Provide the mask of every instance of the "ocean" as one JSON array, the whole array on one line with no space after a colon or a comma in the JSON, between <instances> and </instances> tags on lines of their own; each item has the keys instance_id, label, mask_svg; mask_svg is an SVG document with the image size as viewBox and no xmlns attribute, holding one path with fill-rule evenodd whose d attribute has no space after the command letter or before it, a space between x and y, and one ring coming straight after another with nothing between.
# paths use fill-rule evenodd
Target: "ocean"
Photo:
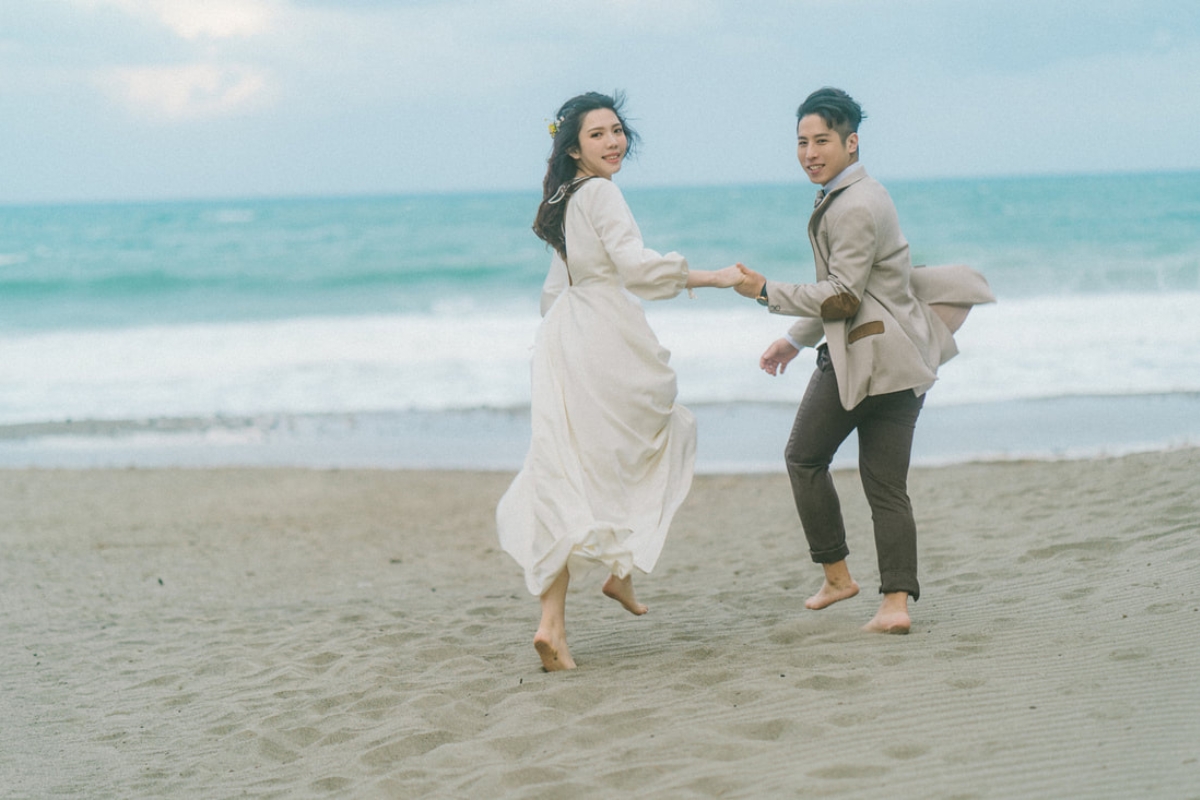
<instances>
[{"instance_id":1,"label":"ocean","mask_svg":"<svg viewBox=\"0 0 1200 800\"><path fill-rule=\"evenodd\" d=\"M21 206L0 206L0 467L273 465L474 469L516 469L528 444L529 360L549 253L529 229L539 196L534 192L509 193ZM975 309L958 335L960 355L943 367L919 423L913 457L920 465L985 459L1074 458L1200 444L1200 173L887 181L916 264L969 263L986 275L1000 302ZM812 352L802 353L783 377L770 378L756 368L758 356L790 323L731 292L698 289L696 298L645 303L651 324L672 355L682 401L700 419L699 469L712 472L778 470L791 419L811 372ZM694 268L717 268L739 260L777 280L810 281L814 270L805 228L814 189L800 182L790 185L625 189L649 248L685 253ZM854 463L851 442L838 463Z\"/></svg>"}]
</instances>

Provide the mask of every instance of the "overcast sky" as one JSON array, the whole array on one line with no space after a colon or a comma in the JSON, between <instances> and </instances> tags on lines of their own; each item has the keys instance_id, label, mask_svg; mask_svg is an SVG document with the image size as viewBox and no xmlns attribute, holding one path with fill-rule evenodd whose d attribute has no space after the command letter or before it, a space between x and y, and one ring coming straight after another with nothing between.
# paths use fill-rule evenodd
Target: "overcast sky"
<instances>
[{"instance_id":1,"label":"overcast sky","mask_svg":"<svg viewBox=\"0 0 1200 800\"><path fill-rule=\"evenodd\" d=\"M597 0L408 0L0 0L0 203L89 200L539 189L549 144L545 122L568 96L586 90L626 90L630 120L645 138L642 154L619 178L627 186L783 182L801 179L794 153L794 109L808 92L823 85L841 86L861 101L869 116L860 131L865 163L882 179L1200 169L1200 3L1195 0Z\"/></svg>"}]
</instances>

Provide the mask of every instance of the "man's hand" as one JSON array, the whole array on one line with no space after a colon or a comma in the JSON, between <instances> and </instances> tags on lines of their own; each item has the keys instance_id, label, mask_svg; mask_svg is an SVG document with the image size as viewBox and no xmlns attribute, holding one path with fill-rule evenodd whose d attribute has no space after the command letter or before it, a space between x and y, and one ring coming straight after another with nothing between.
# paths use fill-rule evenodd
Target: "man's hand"
<instances>
[{"instance_id":1,"label":"man's hand","mask_svg":"<svg viewBox=\"0 0 1200 800\"><path fill-rule=\"evenodd\" d=\"M735 287L736 291L741 295L748 298L754 299L758 298L766 281L765 277L742 264L738 262L737 267L745 278Z\"/></svg>"},{"instance_id":2,"label":"man's hand","mask_svg":"<svg viewBox=\"0 0 1200 800\"><path fill-rule=\"evenodd\" d=\"M772 376L781 375L785 372L787 364L797 356L800 351L785 338L781 338L772 343L763 354L760 359L760 368Z\"/></svg>"}]
</instances>

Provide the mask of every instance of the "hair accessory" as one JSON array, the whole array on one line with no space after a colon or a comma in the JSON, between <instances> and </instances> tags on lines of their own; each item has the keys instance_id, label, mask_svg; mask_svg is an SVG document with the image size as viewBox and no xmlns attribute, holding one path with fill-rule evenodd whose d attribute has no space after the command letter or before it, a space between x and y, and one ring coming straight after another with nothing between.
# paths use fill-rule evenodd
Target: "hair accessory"
<instances>
[{"instance_id":1,"label":"hair accessory","mask_svg":"<svg viewBox=\"0 0 1200 800\"><path fill-rule=\"evenodd\" d=\"M548 130L551 138L555 138L564 119L565 118L561 116L548 124Z\"/></svg>"}]
</instances>

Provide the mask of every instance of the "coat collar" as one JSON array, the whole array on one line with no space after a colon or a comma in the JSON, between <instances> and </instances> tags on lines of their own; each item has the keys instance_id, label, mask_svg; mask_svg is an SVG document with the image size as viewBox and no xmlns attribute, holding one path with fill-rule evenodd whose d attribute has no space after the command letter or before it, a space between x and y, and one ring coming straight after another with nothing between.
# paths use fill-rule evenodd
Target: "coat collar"
<instances>
[{"instance_id":1,"label":"coat collar","mask_svg":"<svg viewBox=\"0 0 1200 800\"><path fill-rule=\"evenodd\" d=\"M822 199L821 203L814 208L809 219L808 227L810 238L814 235L822 218L831 204L831 199L857 183L869 178L865 168L860 168L840 183Z\"/></svg>"},{"instance_id":2,"label":"coat collar","mask_svg":"<svg viewBox=\"0 0 1200 800\"><path fill-rule=\"evenodd\" d=\"M817 217L821 215L829 206L829 198L830 198L847 190L845 189L869 177L866 173L866 167L856 169L852 175L847 175L846 180L842 181L825 195L821 200L821 204L816 206L812 210L812 215L809 222L815 222Z\"/></svg>"},{"instance_id":3,"label":"coat collar","mask_svg":"<svg viewBox=\"0 0 1200 800\"><path fill-rule=\"evenodd\" d=\"M820 209L826 206L830 197L843 191L848 187L868 177L865 167L861 167L854 170L852 174L848 175L844 180L840 181L836 187L826 193L825 197L822 202L817 208Z\"/></svg>"}]
</instances>

